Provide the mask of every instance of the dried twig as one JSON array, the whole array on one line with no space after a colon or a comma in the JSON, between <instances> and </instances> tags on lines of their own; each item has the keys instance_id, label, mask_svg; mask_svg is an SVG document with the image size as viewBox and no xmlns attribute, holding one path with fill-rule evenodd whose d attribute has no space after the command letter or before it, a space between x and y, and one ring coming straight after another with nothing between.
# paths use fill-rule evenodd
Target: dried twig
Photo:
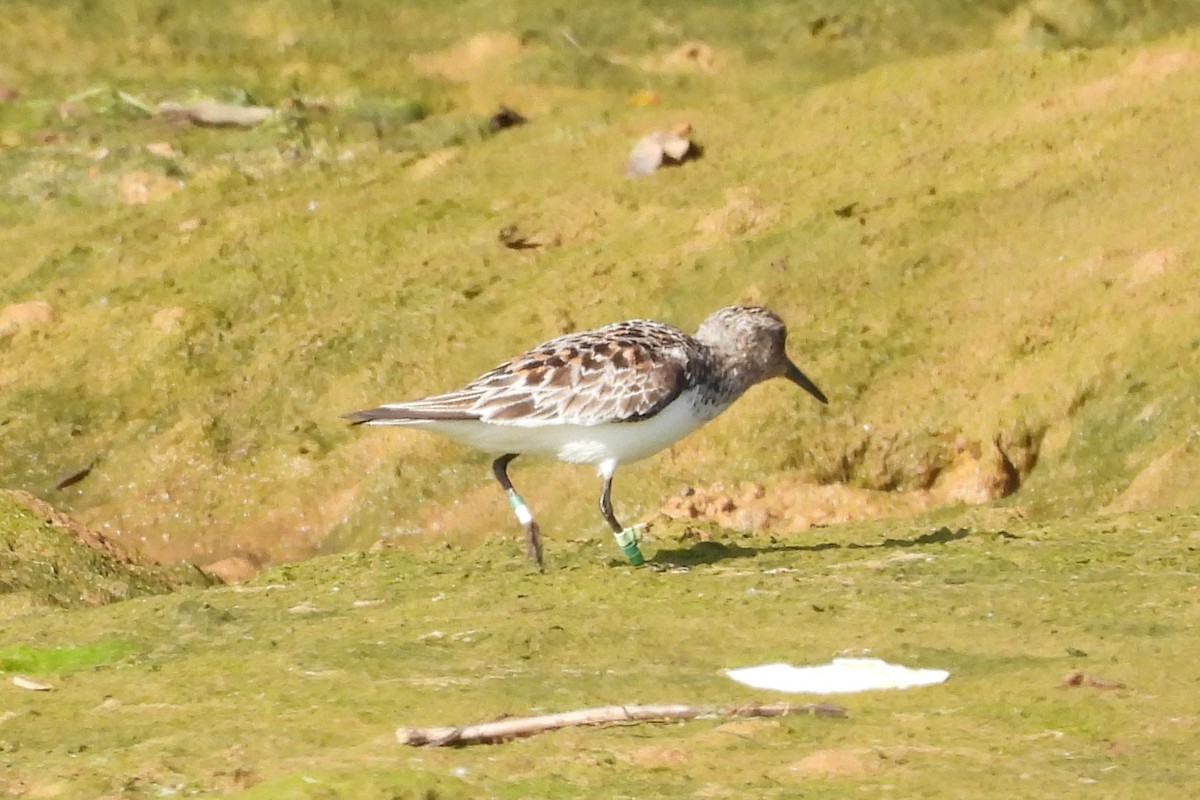
<instances>
[{"instance_id":1,"label":"dried twig","mask_svg":"<svg viewBox=\"0 0 1200 800\"><path fill-rule=\"evenodd\" d=\"M173 102L164 102L157 105L156 113L160 116L181 118L200 126L219 127L252 127L274 116L276 112L271 107L255 106L246 106L214 101L201 101L194 103L184 104Z\"/></svg>"},{"instance_id":2,"label":"dried twig","mask_svg":"<svg viewBox=\"0 0 1200 800\"><path fill-rule=\"evenodd\" d=\"M843 707L830 703L799 705L777 703L773 704L754 704L727 707L669 704L598 707L554 714L503 719L498 721L462 727L398 728L395 736L401 744L438 746L501 742L508 739L529 736L566 727L609 724L636 721L674 721L706 717L766 717L808 714L825 717L843 718L848 714Z\"/></svg>"}]
</instances>

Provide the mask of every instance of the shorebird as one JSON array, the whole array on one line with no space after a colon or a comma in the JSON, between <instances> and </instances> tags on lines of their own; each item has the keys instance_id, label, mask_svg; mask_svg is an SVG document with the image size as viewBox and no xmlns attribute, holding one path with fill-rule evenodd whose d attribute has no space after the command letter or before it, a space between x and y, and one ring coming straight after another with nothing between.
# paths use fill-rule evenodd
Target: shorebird
<instances>
[{"instance_id":1,"label":"shorebird","mask_svg":"<svg viewBox=\"0 0 1200 800\"><path fill-rule=\"evenodd\" d=\"M355 424L408 426L431 431L497 456L491 467L526 535L529 556L543 569L541 533L532 513L508 477L508 465L521 454L548 456L564 462L595 465L603 483L598 507L622 550L635 566L643 563L635 527L625 528L614 515L611 499L613 475L619 465L637 461L664 449L722 413L749 388L771 378L784 377L801 387L822 403L829 402L819 388L790 360L785 349L787 330L779 316L762 307L736 306L719 309L704 320L694 336L657 321L636 319L555 338L505 362L457 390L404 402L392 403L343 415Z\"/></svg>"}]
</instances>

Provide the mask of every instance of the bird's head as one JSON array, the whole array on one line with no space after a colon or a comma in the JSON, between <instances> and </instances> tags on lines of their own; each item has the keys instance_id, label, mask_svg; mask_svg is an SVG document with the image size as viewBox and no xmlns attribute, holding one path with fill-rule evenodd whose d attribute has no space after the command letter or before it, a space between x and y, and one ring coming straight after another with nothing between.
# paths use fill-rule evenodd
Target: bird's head
<instances>
[{"instance_id":1,"label":"bird's head","mask_svg":"<svg viewBox=\"0 0 1200 800\"><path fill-rule=\"evenodd\" d=\"M752 306L730 306L716 311L704 320L695 334L695 339L706 346L722 363L724 367L744 382L745 388L771 378L784 377L807 391L822 403L828 403L827 397L790 359L786 351L787 328L783 321L768 309Z\"/></svg>"}]
</instances>

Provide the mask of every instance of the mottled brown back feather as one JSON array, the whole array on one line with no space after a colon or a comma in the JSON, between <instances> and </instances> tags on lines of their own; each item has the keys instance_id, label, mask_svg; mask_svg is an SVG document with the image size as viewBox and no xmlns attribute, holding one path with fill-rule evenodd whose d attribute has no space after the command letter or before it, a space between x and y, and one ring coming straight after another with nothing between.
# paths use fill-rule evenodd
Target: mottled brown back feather
<instances>
[{"instance_id":1,"label":"mottled brown back feather","mask_svg":"<svg viewBox=\"0 0 1200 800\"><path fill-rule=\"evenodd\" d=\"M564 336L547 342L488 371L459 390L347 415L358 423L379 420L451 420L474 419L503 424L565 424L588 425L641 420L657 414L691 384L696 362L705 357L694 341L676 328L659 323L640 320Z\"/></svg>"}]
</instances>

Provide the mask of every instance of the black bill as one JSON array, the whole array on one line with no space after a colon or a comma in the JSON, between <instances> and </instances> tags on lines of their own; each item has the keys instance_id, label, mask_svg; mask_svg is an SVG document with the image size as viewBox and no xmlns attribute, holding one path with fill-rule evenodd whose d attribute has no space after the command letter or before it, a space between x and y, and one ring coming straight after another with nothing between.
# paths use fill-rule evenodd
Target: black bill
<instances>
[{"instance_id":1,"label":"black bill","mask_svg":"<svg viewBox=\"0 0 1200 800\"><path fill-rule=\"evenodd\" d=\"M822 391L797 367L789 361L783 376L796 384L811 394L819 401L824 404L828 404L828 399Z\"/></svg>"}]
</instances>

